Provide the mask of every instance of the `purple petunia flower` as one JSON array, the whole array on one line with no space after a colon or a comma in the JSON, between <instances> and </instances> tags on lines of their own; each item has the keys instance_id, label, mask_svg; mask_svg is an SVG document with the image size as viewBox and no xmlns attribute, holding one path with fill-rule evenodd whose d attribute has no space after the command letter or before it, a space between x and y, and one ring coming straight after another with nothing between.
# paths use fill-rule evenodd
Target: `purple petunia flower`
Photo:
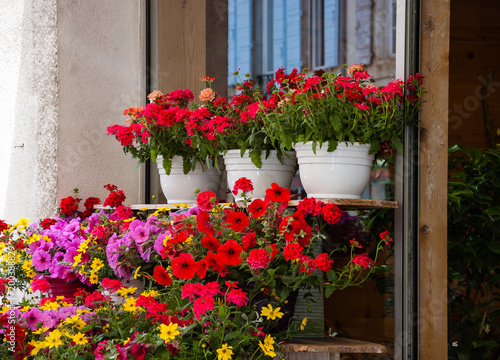
<instances>
[{"instance_id":1,"label":"purple petunia flower","mask_svg":"<svg viewBox=\"0 0 500 360\"><path fill-rule=\"evenodd\" d=\"M131 232L131 236L135 241L138 246L148 240L149 236L149 231L148 227L144 226L138 226Z\"/></svg>"},{"instance_id":2,"label":"purple petunia flower","mask_svg":"<svg viewBox=\"0 0 500 360\"><path fill-rule=\"evenodd\" d=\"M33 254L32 259L32 263L33 265L37 271L43 271L48 269L50 265L51 259L51 257L49 253L43 250L38 250Z\"/></svg>"},{"instance_id":3,"label":"purple petunia flower","mask_svg":"<svg viewBox=\"0 0 500 360\"><path fill-rule=\"evenodd\" d=\"M21 315L21 319L25 319L26 321L26 326L30 328L33 332L37 329L36 325L43 322L43 312L37 308L31 308L31 309Z\"/></svg>"}]
</instances>

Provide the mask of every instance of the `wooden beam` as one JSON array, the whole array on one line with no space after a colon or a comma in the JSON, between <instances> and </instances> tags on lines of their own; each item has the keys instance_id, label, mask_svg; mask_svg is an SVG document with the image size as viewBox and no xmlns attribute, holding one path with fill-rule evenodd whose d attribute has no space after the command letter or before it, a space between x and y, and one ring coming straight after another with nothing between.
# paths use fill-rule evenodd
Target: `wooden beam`
<instances>
[{"instance_id":1,"label":"wooden beam","mask_svg":"<svg viewBox=\"0 0 500 360\"><path fill-rule=\"evenodd\" d=\"M165 93L177 89L189 89L193 91L196 102L200 91L204 88L204 84L198 79L203 76L209 76L216 79L213 85L214 89L224 96L227 92L227 31L228 27L227 16L228 9L226 0L213 1L209 0L160 0L158 4L158 62L159 90Z\"/></svg>"},{"instance_id":2,"label":"wooden beam","mask_svg":"<svg viewBox=\"0 0 500 360\"><path fill-rule=\"evenodd\" d=\"M427 93L421 115L420 149L419 204L419 359L438 360L447 359L447 261L447 192L448 106L449 78L449 54L450 0L421 0L421 72L425 76L424 85Z\"/></svg>"}]
</instances>

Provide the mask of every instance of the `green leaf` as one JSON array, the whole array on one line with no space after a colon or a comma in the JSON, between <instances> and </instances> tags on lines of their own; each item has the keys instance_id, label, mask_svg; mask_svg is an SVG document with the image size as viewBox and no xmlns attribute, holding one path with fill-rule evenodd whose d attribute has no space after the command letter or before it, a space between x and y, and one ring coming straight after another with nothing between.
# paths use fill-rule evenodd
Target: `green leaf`
<instances>
[{"instance_id":1,"label":"green leaf","mask_svg":"<svg viewBox=\"0 0 500 360\"><path fill-rule=\"evenodd\" d=\"M256 150L252 150L251 152L250 150L249 156L252 161L257 168L261 168L262 166L261 155L261 151Z\"/></svg>"},{"instance_id":2,"label":"green leaf","mask_svg":"<svg viewBox=\"0 0 500 360\"><path fill-rule=\"evenodd\" d=\"M484 213L484 214L489 215L500 215L500 206L495 206L497 207L492 207L485 210Z\"/></svg>"},{"instance_id":3,"label":"green leaf","mask_svg":"<svg viewBox=\"0 0 500 360\"><path fill-rule=\"evenodd\" d=\"M328 298L332 295L335 289L334 286L327 286L325 290L325 297Z\"/></svg>"},{"instance_id":4,"label":"green leaf","mask_svg":"<svg viewBox=\"0 0 500 360\"><path fill-rule=\"evenodd\" d=\"M229 333L225 335L224 340L226 342L230 342L232 340L237 338L240 333L240 331L232 331L234 332L229 332ZM221 319L225 319L225 316L224 318Z\"/></svg>"},{"instance_id":5,"label":"green leaf","mask_svg":"<svg viewBox=\"0 0 500 360\"><path fill-rule=\"evenodd\" d=\"M496 241L497 242L489 242L486 244L489 250L497 254L500 254L500 242Z\"/></svg>"},{"instance_id":6,"label":"green leaf","mask_svg":"<svg viewBox=\"0 0 500 360\"><path fill-rule=\"evenodd\" d=\"M166 157L164 157L162 163L164 168L167 175L170 175L171 170L172 166L172 160Z\"/></svg>"}]
</instances>

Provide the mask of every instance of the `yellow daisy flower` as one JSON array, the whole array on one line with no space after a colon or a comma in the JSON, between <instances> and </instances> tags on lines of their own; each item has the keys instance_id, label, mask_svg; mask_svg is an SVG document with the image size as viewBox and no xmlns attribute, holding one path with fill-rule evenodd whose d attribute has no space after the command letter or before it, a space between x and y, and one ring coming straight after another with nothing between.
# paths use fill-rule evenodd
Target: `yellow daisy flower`
<instances>
[{"instance_id":1,"label":"yellow daisy flower","mask_svg":"<svg viewBox=\"0 0 500 360\"><path fill-rule=\"evenodd\" d=\"M267 346L260 341L259 340L259 345L262 350L266 356L275 357L276 355L275 351L274 353L274 348L271 344L271 346Z\"/></svg>"},{"instance_id":2,"label":"yellow daisy flower","mask_svg":"<svg viewBox=\"0 0 500 360\"><path fill-rule=\"evenodd\" d=\"M218 356L218 360L227 360L231 359L232 353L233 355L232 346L228 346L227 343L225 345L224 343L220 349L217 349Z\"/></svg>"},{"instance_id":3,"label":"yellow daisy flower","mask_svg":"<svg viewBox=\"0 0 500 360\"><path fill-rule=\"evenodd\" d=\"M98 276L94 271L92 271L90 276L89 281L93 284L98 284L99 281Z\"/></svg>"},{"instance_id":4,"label":"yellow daisy flower","mask_svg":"<svg viewBox=\"0 0 500 360\"><path fill-rule=\"evenodd\" d=\"M137 289L136 287L121 287L120 289L116 291L120 296L125 297L129 295L133 295Z\"/></svg>"},{"instance_id":5,"label":"yellow daisy flower","mask_svg":"<svg viewBox=\"0 0 500 360\"><path fill-rule=\"evenodd\" d=\"M134 274L134 279L136 279L141 276L139 273L139 271L141 267L140 265L135 271Z\"/></svg>"},{"instance_id":6,"label":"yellow daisy flower","mask_svg":"<svg viewBox=\"0 0 500 360\"><path fill-rule=\"evenodd\" d=\"M166 342L172 340L180 333L177 329L178 325L177 323L170 323L169 325L161 324L160 324L159 328L160 332L159 337L165 341Z\"/></svg>"},{"instance_id":7,"label":"yellow daisy flower","mask_svg":"<svg viewBox=\"0 0 500 360\"><path fill-rule=\"evenodd\" d=\"M28 343L33 346L33 350L32 348L30 355L34 356L37 355L38 352L45 347L45 346L44 342L40 341L32 340Z\"/></svg>"},{"instance_id":8,"label":"yellow daisy flower","mask_svg":"<svg viewBox=\"0 0 500 360\"><path fill-rule=\"evenodd\" d=\"M279 307L278 307L274 309L272 307L269 303L267 307L263 307L261 311L261 316L266 316L268 320L274 320L277 318L281 318L284 314L278 310L282 309Z\"/></svg>"},{"instance_id":9,"label":"yellow daisy flower","mask_svg":"<svg viewBox=\"0 0 500 360\"><path fill-rule=\"evenodd\" d=\"M86 335L82 333L77 333L76 335L70 336L73 341L78 345L83 345L88 343L88 339L84 336Z\"/></svg>"},{"instance_id":10,"label":"yellow daisy flower","mask_svg":"<svg viewBox=\"0 0 500 360\"><path fill-rule=\"evenodd\" d=\"M123 305L123 309L126 311L131 312L136 312L138 309L135 304L137 300L132 297L129 297L129 299L128 297Z\"/></svg>"},{"instance_id":11,"label":"yellow daisy flower","mask_svg":"<svg viewBox=\"0 0 500 360\"><path fill-rule=\"evenodd\" d=\"M55 329L46 337L44 342L46 346L48 346L50 348L57 347L61 345L63 345L63 341L61 339L61 333L59 330Z\"/></svg>"},{"instance_id":12,"label":"yellow daisy flower","mask_svg":"<svg viewBox=\"0 0 500 360\"><path fill-rule=\"evenodd\" d=\"M94 258L92 262L91 267L94 271L98 272L103 266L104 268L104 264L101 259L97 258Z\"/></svg>"}]
</instances>

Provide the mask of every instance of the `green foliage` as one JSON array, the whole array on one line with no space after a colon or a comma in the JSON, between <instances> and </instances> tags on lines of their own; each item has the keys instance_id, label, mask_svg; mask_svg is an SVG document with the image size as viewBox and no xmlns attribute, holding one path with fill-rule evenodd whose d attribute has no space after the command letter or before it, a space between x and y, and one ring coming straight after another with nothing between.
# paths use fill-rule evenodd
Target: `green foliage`
<instances>
[{"instance_id":1,"label":"green foliage","mask_svg":"<svg viewBox=\"0 0 500 360\"><path fill-rule=\"evenodd\" d=\"M455 146L450 149L450 177L448 185L448 249L449 347L449 359L485 359L489 351L499 347L498 339L500 308L500 197L500 149L470 149L464 146Z\"/></svg>"}]
</instances>

